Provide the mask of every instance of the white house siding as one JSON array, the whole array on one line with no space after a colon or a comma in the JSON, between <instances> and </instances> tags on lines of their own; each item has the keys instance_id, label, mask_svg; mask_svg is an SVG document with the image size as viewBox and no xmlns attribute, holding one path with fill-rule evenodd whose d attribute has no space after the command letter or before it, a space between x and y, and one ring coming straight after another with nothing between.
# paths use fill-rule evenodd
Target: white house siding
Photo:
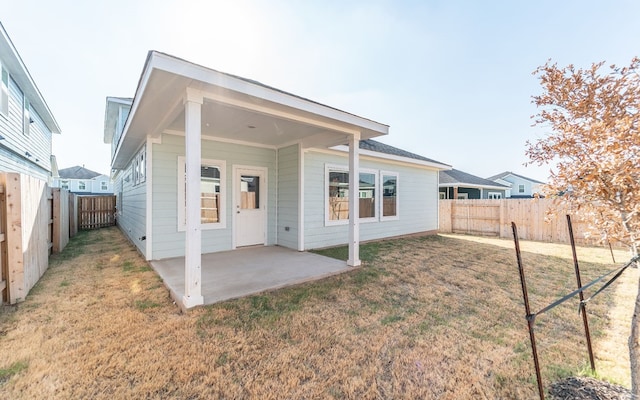
<instances>
[{"instance_id":1,"label":"white house siding","mask_svg":"<svg viewBox=\"0 0 640 400\"><path fill-rule=\"evenodd\" d=\"M164 134L160 143L153 144L152 158L153 204L152 210L153 216L152 224L153 252L152 259L159 259L183 256L185 251L184 232L178 230L178 157L185 155L184 137L180 136ZM224 211L226 216L226 229L202 229L202 253L208 253L232 249L233 219L233 165L264 167L268 168L267 187L267 212L268 224L266 245L275 245L276 228L276 154L274 149L203 140L202 145L202 159L226 160L226 190Z\"/></svg>"},{"instance_id":2,"label":"white house siding","mask_svg":"<svg viewBox=\"0 0 640 400\"><path fill-rule=\"evenodd\" d=\"M510 192L510 196L530 196L536 191L532 186L532 182L512 175L508 175L502 179L512 184ZM519 192L519 185L524 185L524 192Z\"/></svg>"},{"instance_id":3,"label":"white house siding","mask_svg":"<svg viewBox=\"0 0 640 400\"><path fill-rule=\"evenodd\" d=\"M129 238L142 254L146 256L146 246L143 238L147 235L145 229L146 225L146 182L134 186L132 176L131 163L127 168L116 175L114 189L119 197L117 203L118 208L117 215L117 223L120 228Z\"/></svg>"},{"instance_id":4,"label":"white house siding","mask_svg":"<svg viewBox=\"0 0 640 400\"><path fill-rule=\"evenodd\" d=\"M286 247L294 249L298 249L298 163L299 159L298 154L298 145L294 145L278 150L278 209L277 244Z\"/></svg>"},{"instance_id":5,"label":"white house siding","mask_svg":"<svg viewBox=\"0 0 640 400\"><path fill-rule=\"evenodd\" d=\"M50 173L51 138L52 134L39 116L36 109L31 105L30 116L33 121L30 125L28 135L23 134L23 110L24 94L13 80L9 79L8 91L9 97L8 117L0 113L0 134L5 138L0 141L0 169L4 171L18 172L30 175L44 180L48 180Z\"/></svg>"},{"instance_id":6,"label":"white house siding","mask_svg":"<svg viewBox=\"0 0 640 400\"><path fill-rule=\"evenodd\" d=\"M361 157L359 168L398 173L398 209L399 219L380 221L378 214L376 222L360 222L360 239L364 241L434 230L438 229L438 171L429 169ZM325 164L348 166L348 156L310 151L305 153L304 165L305 213L305 249L311 249L344 244L348 243L348 225L325 226Z\"/></svg>"}]
</instances>

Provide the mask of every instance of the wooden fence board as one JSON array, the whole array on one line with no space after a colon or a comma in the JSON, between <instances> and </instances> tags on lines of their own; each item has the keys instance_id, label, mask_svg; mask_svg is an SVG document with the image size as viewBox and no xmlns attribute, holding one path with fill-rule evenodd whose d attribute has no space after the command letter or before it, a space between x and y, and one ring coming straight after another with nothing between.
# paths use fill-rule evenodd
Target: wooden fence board
<instances>
[{"instance_id":1,"label":"wooden fence board","mask_svg":"<svg viewBox=\"0 0 640 400\"><path fill-rule=\"evenodd\" d=\"M0 295L1 293L0 299L3 303L7 303L9 301L8 288L8 274L7 249L7 244L5 232L6 232L6 210L5 193L6 177L4 174L0 174Z\"/></svg>"},{"instance_id":2,"label":"wooden fence board","mask_svg":"<svg viewBox=\"0 0 640 400\"><path fill-rule=\"evenodd\" d=\"M572 213L553 199L545 198L538 199L508 199L486 200L439 200L439 231L443 233L460 233L512 238L511 221L517 223L520 239L562 243L569 243L568 232L564 216ZM585 234L588 223L573 215L574 234L577 243L591 245L596 244L596 240L587 238ZM550 210L556 214L550 215Z\"/></svg>"},{"instance_id":3,"label":"wooden fence board","mask_svg":"<svg viewBox=\"0 0 640 400\"><path fill-rule=\"evenodd\" d=\"M5 224L6 228L5 233L6 237L7 255L7 288L8 294L7 301L12 304L24 299L26 295L24 288L24 268L22 246L21 207L20 191L21 187L20 175L16 173L1 174L4 176L6 215Z\"/></svg>"},{"instance_id":4,"label":"wooden fence board","mask_svg":"<svg viewBox=\"0 0 640 400\"><path fill-rule=\"evenodd\" d=\"M90 230L115 225L115 219L116 195L109 195L105 196L78 196L78 229L83 230Z\"/></svg>"},{"instance_id":5,"label":"wooden fence board","mask_svg":"<svg viewBox=\"0 0 640 400\"><path fill-rule=\"evenodd\" d=\"M70 234L69 229L69 194L68 190L57 188L52 188L53 202L53 217L52 248L54 253L60 252L65 248L69 241Z\"/></svg>"}]
</instances>

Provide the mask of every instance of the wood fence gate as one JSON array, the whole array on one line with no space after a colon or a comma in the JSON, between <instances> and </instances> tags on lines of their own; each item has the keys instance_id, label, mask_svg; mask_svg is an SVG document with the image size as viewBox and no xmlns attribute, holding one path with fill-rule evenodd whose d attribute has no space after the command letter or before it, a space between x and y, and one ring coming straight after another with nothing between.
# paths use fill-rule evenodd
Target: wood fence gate
<instances>
[{"instance_id":1,"label":"wood fence gate","mask_svg":"<svg viewBox=\"0 0 640 400\"><path fill-rule=\"evenodd\" d=\"M109 195L107 196L101 195L99 196L78 196L77 200L78 204L78 230L92 230L115 225L116 205L116 195Z\"/></svg>"}]
</instances>

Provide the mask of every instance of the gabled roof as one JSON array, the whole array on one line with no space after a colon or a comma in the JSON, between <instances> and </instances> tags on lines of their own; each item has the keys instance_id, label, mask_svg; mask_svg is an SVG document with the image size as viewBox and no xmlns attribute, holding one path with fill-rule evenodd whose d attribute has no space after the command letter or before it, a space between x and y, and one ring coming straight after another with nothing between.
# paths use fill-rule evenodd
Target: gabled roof
<instances>
[{"instance_id":1,"label":"gabled roof","mask_svg":"<svg viewBox=\"0 0 640 400\"><path fill-rule=\"evenodd\" d=\"M59 177L62 179L92 179L103 174L90 170L81 166L75 166L73 167L65 168L59 170Z\"/></svg>"},{"instance_id":2,"label":"gabled roof","mask_svg":"<svg viewBox=\"0 0 640 400\"><path fill-rule=\"evenodd\" d=\"M388 126L260 83L199 65L164 53L150 51L148 55L137 86L130 112L121 135L116 141L112 159L112 169L123 169L147 137L157 138L165 132L185 132L186 126L184 98L189 97L191 102L201 103L201 135L239 142L252 143L275 148L294 143L301 143L308 148L317 147L328 148L340 144L346 136L358 134L364 139L387 135L389 130Z\"/></svg>"},{"instance_id":3,"label":"gabled roof","mask_svg":"<svg viewBox=\"0 0 640 400\"><path fill-rule=\"evenodd\" d=\"M0 57L4 67L19 86L29 101L30 106L34 108L49 130L53 133L61 134L60 128L52 113L30 74L27 68L0 21Z\"/></svg>"},{"instance_id":4,"label":"gabled roof","mask_svg":"<svg viewBox=\"0 0 640 400\"><path fill-rule=\"evenodd\" d=\"M460 186L481 187L499 189L508 189L509 187L505 185L464 172L456 169L441 171L439 173L439 186L443 187L450 186Z\"/></svg>"},{"instance_id":5,"label":"gabled roof","mask_svg":"<svg viewBox=\"0 0 640 400\"><path fill-rule=\"evenodd\" d=\"M503 179L508 176L510 175L529 181L533 183L541 184L545 184L543 182L514 173L510 171L506 171L501 173L487 178L489 180L494 181L499 179Z\"/></svg>"},{"instance_id":6,"label":"gabled roof","mask_svg":"<svg viewBox=\"0 0 640 400\"><path fill-rule=\"evenodd\" d=\"M391 155L423 161L433 163L440 164L448 167L449 165L443 163L429 158L394 147L371 139L368 139L359 141L359 148L363 150L367 150Z\"/></svg>"}]
</instances>

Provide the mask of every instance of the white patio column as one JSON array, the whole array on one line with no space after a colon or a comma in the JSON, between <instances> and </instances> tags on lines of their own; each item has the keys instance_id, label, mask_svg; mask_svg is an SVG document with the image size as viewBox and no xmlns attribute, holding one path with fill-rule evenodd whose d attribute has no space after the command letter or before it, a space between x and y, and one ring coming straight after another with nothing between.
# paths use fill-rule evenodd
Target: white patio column
<instances>
[{"instance_id":1,"label":"white patio column","mask_svg":"<svg viewBox=\"0 0 640 400\"><path fill-rule=\"evenodd\" d=\"M360 240L359 235L359 150L360 132L349 137L349 242L348 247L349 255L347 263L350 266L358 266L362 263L359 257L359 244Z\"/></svg>"},{"instance_id":2,"label":"white patio column","mask_svg":"<svg viewBox=\"0 0 640 400\"><path fill-rule=\"evenodd\" d=\"M202 93L188 88L184 99L185 113L185 151L186 173L186 203L185 262L185 292L183 300L183 305L188 308L204 304L201 288L201 258L200 198L201 152L201 109L203 102Z\"/></svg>"}]
</instances>

